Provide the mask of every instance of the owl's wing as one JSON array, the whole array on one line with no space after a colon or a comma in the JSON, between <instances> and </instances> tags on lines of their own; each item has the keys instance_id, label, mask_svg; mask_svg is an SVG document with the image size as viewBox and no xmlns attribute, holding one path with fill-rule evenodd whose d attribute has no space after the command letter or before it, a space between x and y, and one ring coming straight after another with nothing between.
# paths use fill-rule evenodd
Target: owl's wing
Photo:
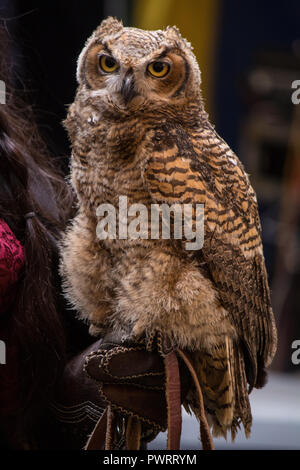
<instances>
[{"instance_id":1,"label":"owl's wing","mask_svg":"<svg viewBox=\"0 0 300 470\"><path fill-rule=\"evenodd\" d=\"M204 203L204 244L201 252L194 254L205 261L209 272L219 294L221 302L229 313L245 351L248 361L247 375L250 386L261 386L264 375L264 366L269 365L275 353L277 340L275 323L270 301L270 296L261 240L261 230L255 194L241 163L225 142L219 137L211 126L207 125L205 129L193 135L188 135L183 131L171 130L163 135L161 130L154 131L143 146L144 158L143 177L145 185L155 203L165 203L171 205L175 203Z\"/></svg>"}]
</instances>

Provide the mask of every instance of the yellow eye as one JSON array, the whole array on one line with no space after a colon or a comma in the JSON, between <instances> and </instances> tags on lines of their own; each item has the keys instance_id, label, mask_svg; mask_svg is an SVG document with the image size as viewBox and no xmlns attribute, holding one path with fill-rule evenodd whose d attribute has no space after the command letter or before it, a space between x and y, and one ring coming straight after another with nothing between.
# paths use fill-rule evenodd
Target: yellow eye
<instances>
[{"instance_id":1,"label":"yellow eye","mask_svg":"<svg viewBox=\"0 0 300 470\"><path fill-rule=\"evenodd\" d=\"M118 68L118 64L115 59L110 56L106 55L101 55L99 58L99 65L101 70L106 73L111 73L117 70Z\"/></svg>"},{"instance_id":2,"label":"yellow eye","mask_svg":"<svg viewBox=\"0 0 300 470\"><path fill-rule=\"evenodd\" d=\"M170 65L168 63L159 61L157 61L149 64L147 68L148 72L155 77L160 78L165 77L168 73L170 69Z\"/></svg>"}]
</instances>

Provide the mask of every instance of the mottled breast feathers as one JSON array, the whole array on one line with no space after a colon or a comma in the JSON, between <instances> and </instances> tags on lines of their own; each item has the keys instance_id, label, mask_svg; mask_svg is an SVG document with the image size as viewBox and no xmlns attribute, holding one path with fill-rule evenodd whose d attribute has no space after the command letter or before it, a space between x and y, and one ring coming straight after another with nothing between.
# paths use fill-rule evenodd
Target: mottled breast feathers
<instances>
[{"instance_id":1,"label":"mottled breast feathers","mask_svg":"<svg viewBox=\"0 0 300 470\"><path fill-rule=\"evenodd\" d=\"M152 131L144 145L143 150L148 156L143 171L144 182L155 203L166 203L170 205L177 203L204 203L204 244L200 254L219 293L221 303L229 312L243 346L246 358L247 376L250 386L262 386L264 378L263 367L269 365L275 353L276 347L276 332L270 300L270 296L262 248L260 223L258 213L256 197L241 163L225 142L217 134L208 122L201 130L197 129L189 134L181 127ZM194 255L199 256L199 252Z\"/></svg>"}]
</instances>

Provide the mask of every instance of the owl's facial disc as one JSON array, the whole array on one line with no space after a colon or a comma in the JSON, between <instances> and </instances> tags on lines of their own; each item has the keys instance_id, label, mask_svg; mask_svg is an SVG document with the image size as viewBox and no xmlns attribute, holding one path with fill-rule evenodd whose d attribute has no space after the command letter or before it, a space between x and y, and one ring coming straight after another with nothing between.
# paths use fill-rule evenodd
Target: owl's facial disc
<instances>
[{"instance_id":1,"label":"owl's facial disc","mask_svg":"<svg viewBox=\"0 0 300 470\"><path fill-rule=\"evenodd\" d=\"M117 42L113 43L102 43L96 42L89 47L81 66L82 74L80 78L90 91L92 98L98 98L99 105L111 106L125 110L136 110L145 106L150 109L164 105L169 105L185 97L187 92L191 74L191 66L186 54L175 45L165 45L158 47L157 51L139 50L139 55L134 55L132 50Z\"/></svg>"}]
</instances>

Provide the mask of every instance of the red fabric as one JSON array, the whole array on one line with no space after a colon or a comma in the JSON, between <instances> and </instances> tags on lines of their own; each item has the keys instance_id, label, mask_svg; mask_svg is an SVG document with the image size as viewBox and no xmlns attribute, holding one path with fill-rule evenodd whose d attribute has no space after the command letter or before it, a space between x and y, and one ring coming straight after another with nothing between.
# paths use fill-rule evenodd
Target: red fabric
<instances>
[{"instance_id":1,"label":"red fabric","mask_svg":"<svg viewBox=\"0 0 300 470\"><path fill-rule=\"evenodd\" d=\"M0 219L0 313L6 310L11 302L14 288L17 281L19 273L24 264L25 259L24 255L24 251L22 246L9 227L4 221Z\"/></svg>"},{"instance_id":2,"label":"red fabric","mask_svg":"<svg viewBox=\"0 0 300 470\"><path fill-rule=\"evenodd\" d=\"M3 315L5 311L8 313L9 307L13 300L16 293L17 283L19 274L24 264L25 259L23 247L6 223L0 219L0 340L5 342L6 350L6 364L0 364L0 417L13 415L17 412L19 400L18 357L18 351L14 340L13 331L13 315ZM0 418L0 430L4 425Z\"/></svg>"}]
</instances>

